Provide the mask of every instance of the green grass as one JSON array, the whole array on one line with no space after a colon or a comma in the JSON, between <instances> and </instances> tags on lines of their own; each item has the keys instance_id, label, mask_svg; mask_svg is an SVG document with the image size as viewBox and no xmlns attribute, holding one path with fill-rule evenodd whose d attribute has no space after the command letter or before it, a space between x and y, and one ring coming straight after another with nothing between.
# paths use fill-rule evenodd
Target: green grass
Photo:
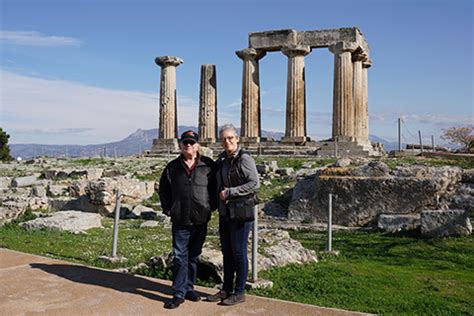
<instances>
[{"instance_id":1,"label":"green grass","mask_svg":"<svg viewBox=\"0 0 474 316\"><path fill-rule=\"evenodd\" d=\"M24 252L72 261L85 264L106 268L130 267L142 262L146 262L150 257L159 255L171 249L171 231L162 227L152 228L138 228L143 221L139 220L133 220L121 221L119 227L118 254L127 258L129 262L117 264L110 264L98 258L102 255L110 256L112 247L113 225L113 219L103 219L103 228L88 229L87 234L75 234L67 232L40 230L29 231L22 228L15 223L7 224L0 228L0 247L7 248Z\"/></svg>"},{"instance_id":2,"label":"green grass","mask_svg":"<svg viewBox=\"0 0 474 316\"><path fill-rule=\"evenodd\" d=\"M102 158L81 158L77 159L71 159L70 162L78 166L100 166L109 165L110 163L110 161L106 159Z\"/></svg>"},{"instance_id":3,"label":"green grass","mask_svg":"<svg viewBox=\"0 0 474 316\"><path fill-rule=\"evenodd\" d=\"M255 158L255 162L258 164L262 163L265 161L276 161L279 168L287 168L291 167L295 170L300 170L304 163L308 162L312 162L312 168L314 168L322 166L333 163L337 160L332 158L314 159L303 158L279 157L270 157L266 156L264 157L260 156Z\"/></svg>"},{"instance_id":4,"label":"green grass","mask_svg":"<svg viewBox=\"0 0 474 316\"><path fill-rule=\"evenodd\" d=\"M270 290L256 290L255 294L305 303L372 313L400 315L400 314L423 315L466 315L474 313L474 250L473 237L421 240L411 237L389 236L374 232L335 232L333 242L333 248L341 252L340 256L320 255L319 262L302 266L292 265L260 273L260 277L272 280L275 286ZM292 233L292 237L300 240L305 247L318 251L325 249L326 237L323 233Z\"/></svg>"},{"instance_id":5,"label":"green grass","mask_svg":"<svg viewBox=\"0 0 474 316\"><path fill-rule=\"evenodd\" d=\"M451 159L442 157L432 158L428 158L420 156L411 156L409 157L403 157L387 159L382 160L389 168L393 169L397 166L404 165L419 165L439 167L440 166L456 166L465 169L474 169L474 159L465 158L461 158Z\"/></svg>"},{"instance_id":6,"label":"green grass","mask_svg":"<svg viewBox=\"0 0 474 316\"><path fill-rule=\"evenodd\" d=\"M258 197L261 202L266 202L272 200L283 205L288 206L290 201L284 199L283 194L287 189L293 188L297 181L293 179L283 178L275 178L267 181L271 181L271 185L261 185L258 192ZM291 195L290 198L291 200Z\"/></svg>"}]
</instances>

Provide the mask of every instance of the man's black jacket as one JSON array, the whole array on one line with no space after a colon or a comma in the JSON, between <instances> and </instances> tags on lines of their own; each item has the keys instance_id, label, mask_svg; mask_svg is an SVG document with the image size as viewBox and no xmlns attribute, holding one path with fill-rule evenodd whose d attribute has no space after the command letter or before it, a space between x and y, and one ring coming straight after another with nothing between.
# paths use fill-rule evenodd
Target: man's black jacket
<instances>
[{"instance_id":1,"label":"man's black jacket","mask_svg":"<svg viewBox=\"0 0 474 316\"><path fill-rule=\"evenodd\" d=\"M210 211L217 209L217 192L215 174L215 164L213 160L205 156L198 156L195 169L188 175L182 156L180 156L169 163L164 170L160 180L159 191L161 206L164 212L170 214L171 220L174 224L185 225L197 225L206 223L210 218Z\"/></svg>"}]
</instances>

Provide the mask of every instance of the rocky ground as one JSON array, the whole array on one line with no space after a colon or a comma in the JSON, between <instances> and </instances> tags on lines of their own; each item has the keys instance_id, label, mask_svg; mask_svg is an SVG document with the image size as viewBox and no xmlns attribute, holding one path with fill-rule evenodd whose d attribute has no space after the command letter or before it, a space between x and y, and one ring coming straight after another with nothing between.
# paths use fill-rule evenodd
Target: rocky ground
<instances>
[{"instance_id":1,"label":"rocky ground","mask_svg":"<svg viewBox=\"0 0 474 316\"><path fill-rule=\"evenodd\" d=\"M379 160L343 158L332 164L318 167L311 161L302 162L297 168L279 167L276 160L266 159L257 164L263 192L271 192L277 182L280 186L274 195L264 195L263 200L258 206L260 232L259 267L263 269L295 262L317 261L315 253L306 249L298 242L292 239L285 230L292 229L325 229L328 216L328 195L333 194L333 223L338 229L377 228L390 233L408 230L418 231L422 237L459 236L471 234L472 228L469 217L474 211L474 170L447 166L436 167L414 164L391 167ZM32 213L38 218L21 224L25 229L57 229L81 233L92 227L101 227L101 217L112 217L116 208L117 194L120 193L120 218L125 219L145 219L141 227L164 225L170 227L169 219L160 212L159 198L156 193L159 177L168 160L159 158L75 159L37 158L29 161L4 163L0 164L0 224L14 220L26 212ZM222 261L218 245L207 243L201 258L201 264L212 269L217 281L222 275ZM143 264L150 266L168 266L169 253Z\"/></svg>"}]
</instances>

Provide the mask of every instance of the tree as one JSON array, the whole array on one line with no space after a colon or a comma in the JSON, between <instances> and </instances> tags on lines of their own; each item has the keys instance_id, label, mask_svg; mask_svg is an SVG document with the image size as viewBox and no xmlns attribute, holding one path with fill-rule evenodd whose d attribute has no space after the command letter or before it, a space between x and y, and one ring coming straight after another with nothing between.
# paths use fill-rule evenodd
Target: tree
<instances>
[{"instance_id":1,"label":"tree","mask_svg":"<svg viewBox=\"0 0 474 316\"><path fill-rule=\"evenodd\" d=\"M0 128L0 161L9 161L13 159L10 155L10 149L8 145L8 140L10 136L6 132L5 133L1 127Z\"/></svg>"},{"instance_id":2,"label":"tree","mask_svg":"<svg viewBox=\"0 0 474 316\"><path fill-rule=\"evenodd\" d=\"M448 141L449 143L461 145L463 150L467 152L471 152L474 148L474 143L473 126L467 127L451 127L447 129L442 129L443 133L441 136L441 138Z\"/></svg>"}]
</instances>

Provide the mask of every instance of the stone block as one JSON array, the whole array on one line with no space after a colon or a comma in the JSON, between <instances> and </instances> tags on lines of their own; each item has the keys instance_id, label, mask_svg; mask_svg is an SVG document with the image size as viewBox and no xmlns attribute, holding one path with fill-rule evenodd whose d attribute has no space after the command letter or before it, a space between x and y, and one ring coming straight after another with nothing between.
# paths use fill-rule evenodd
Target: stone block
<instances>
[{"instance_id":1,"label":"stone block","mask_svg":"<svg viewBox=\"0 0 474 316\"><path fill-rule=\"evenodd\" d=\"M420 215L418 214L410 215L412 214L381 214L378 220L377 227L385 232L392 233L403 231L407 231L419 229L420 225Z\"/></svg>"},{"instance_id":2,"label":"stone block","mask_svg":"<svg viewBox=\"0 0 474 316\"><path fill-rule=\"evenodd\" d=\"M23 177L20 177L13 179L12 183L12 187L25 187L32 186L36 184L37 178L36 176L27 176Z\"/></svg>"},{"instance_id":3,"label":"stone block","mask_svg":"<svg viewBox=\"0 0 474 316\"><path fill-rule=\"evenodd\" d=\"M54 215L47 217L38 218L25 222L20 225L26 229L40 229L44 228L49 229L65 231L69 231L75 233L79 233L83 232L88 229L96 227L101 227L101 216L97 214L88 213L76 211L63 211L52 214Z\"/></svg>"},{"instance_id":4,"label":"stone block","mask_svg":"<svg viewBox=\"0 0 474 316\"><path fill-rule=\"evenodd\" d=\"M466 236L472 234L472 226L467 213L465 210L456 209L458 210L449 209L451 210L426 210L421 212L421 236L428 238L446 237L451 236L455 237L462 236Z\"/></svg>"},{"instance_id":5,"label":"stone block","mask_svg":"<svg viewBox=\"0 0 474 316\"><path fill-rule=\"evenodd\" d=\"M52 184L48 186L48 194L55 197L64 195L68 193L68 189L69 189L68 185L64 185L58 184L54 185Z\"/></svg>"},{"instance_id":6,"label":"stone block","mask_svg":"<svg viewBox=\"0 0 474 316\"><path fill-rule=\"evenodd\" d=\"M9 188L12 182L12 178L8 177L0 177L0 189L7 188Z\"/></svg>"},{"instance_id":7,"label":"stone block","mask_svg":"<svg viewBox=\"0 0 474 316\"><path fill-rule=\"evenodd\" d=\"M47 193L46 187L42 186L36 186L32 188L32 192L33 196L38 197L46 197L46 193Z\"/></svg>"},{"instance_id":8,"label":"stone block","mask_svg":"<svg viewBox=\"0 0 474 316\"><path fill-rule=\"evenodd\" d=\"M297 31L290 29L284 30L278 30L262 32L255 32L249 34L249 48L260 49L267 51L276 51L281 49L281 47L286 46L293 44L297 44Z\"/></svg>"},{"instance_id":9,"label":"stone block","mask_svg":"<svg viewBox=\"0 0 474 316\"><path fill-rule=\"evenodd\" d=\"M288 168L281 168L276 171L276 173L282 176L289 176L293 174L294 174L294 169L290 167Z\"/></svg>"}]
</instances>

